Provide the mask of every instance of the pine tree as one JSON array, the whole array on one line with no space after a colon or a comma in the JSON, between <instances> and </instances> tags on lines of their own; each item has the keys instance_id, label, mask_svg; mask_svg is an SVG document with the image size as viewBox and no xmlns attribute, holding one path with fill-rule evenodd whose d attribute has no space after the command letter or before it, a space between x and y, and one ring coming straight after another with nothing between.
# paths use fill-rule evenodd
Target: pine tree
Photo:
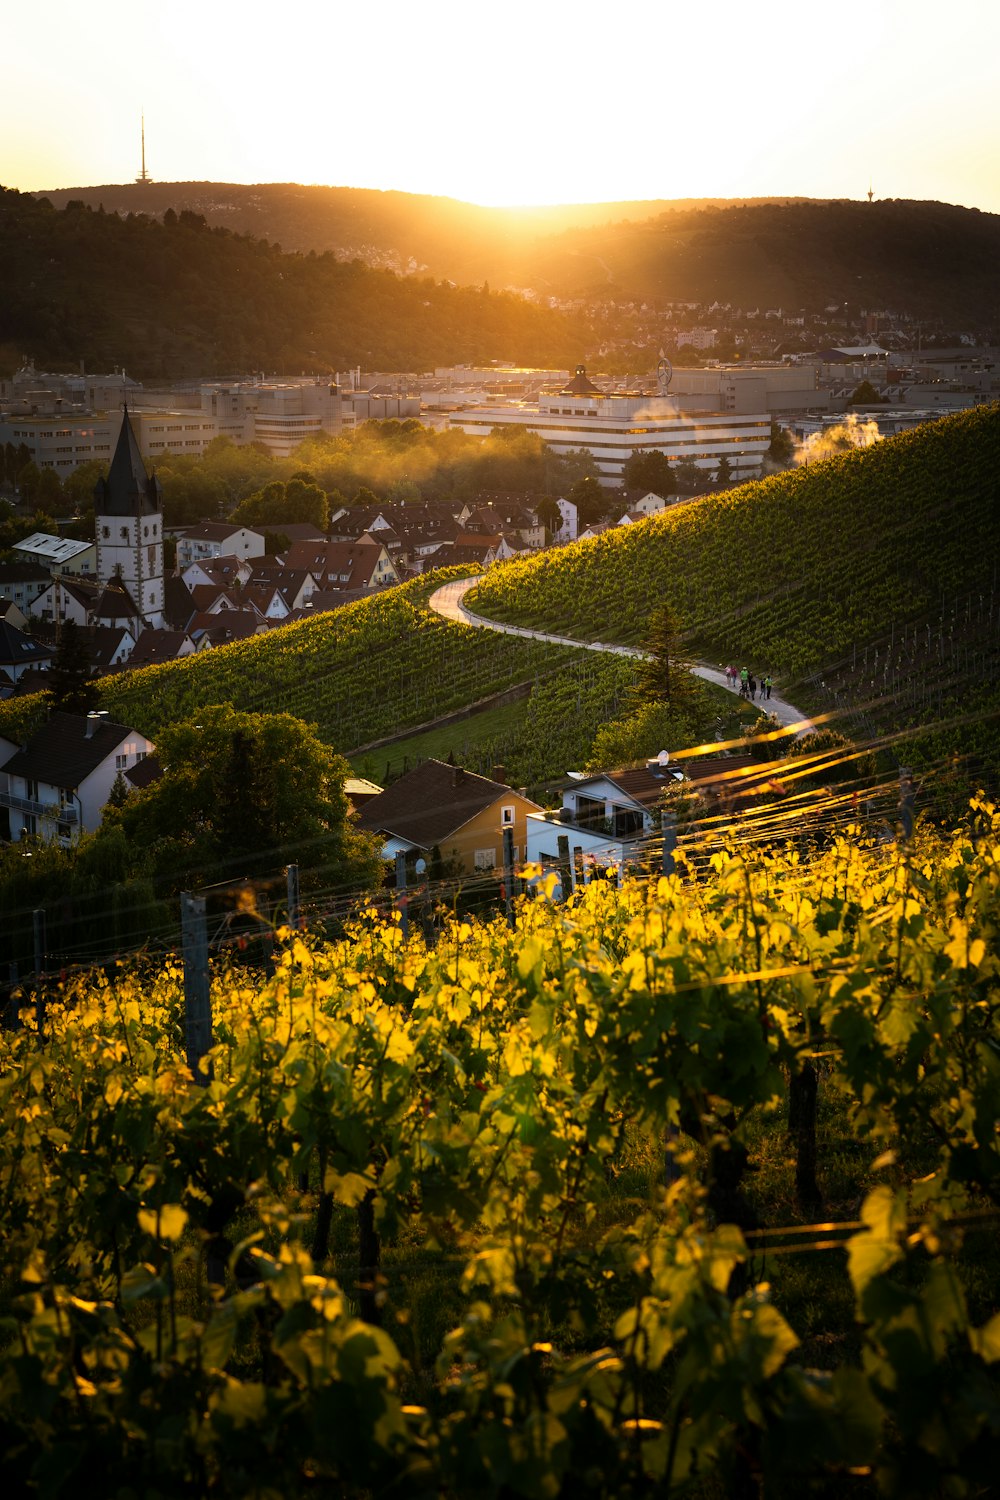
<instances>
[{"instance_id":1,"label":"pine tree","mask_svg":"<svg viewBox=\"0 0 1000 1500\"><path fill-rule=\"evenodd\" d=\"M52 694L54 707L73 714L86 715L97 703L97 686L92 678L88 653L75 621L69 619L62 625L59 645L49 672L49 687Z\"/></svg>"},{"instance_id":2,"label":"pine tree","mask_svg":"<svg viewBox=\"0 0 1000 1500\"><path fill-rule=\"evenodd\" d=\"M647 658L642 662L636 686L642 702L651 700L672 704L680 703L692 695L692 683L689 663L682 658L680 647L681 628L677 615L669 604L664 603L655 608L650 616L647 636L643 643Z\"/></svg>"}]
</instances>

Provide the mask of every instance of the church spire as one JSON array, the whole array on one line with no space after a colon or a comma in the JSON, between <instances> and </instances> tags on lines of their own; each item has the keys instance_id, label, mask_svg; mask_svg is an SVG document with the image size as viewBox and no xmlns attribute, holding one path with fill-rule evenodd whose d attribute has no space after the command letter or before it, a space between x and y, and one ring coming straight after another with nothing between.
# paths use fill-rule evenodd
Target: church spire
<instances>
[{"instance_id":1,"label":"church spire","mask_svg":"<svg viewBox=\"0 0 1000 1500\"><path fill-rule=\"evenodd\" d=\"M124 407L119 437L106 480L98 480L94 490L95 510L98 515L127 517L158 514L162 510L160 482L156 477L147 474L126 406Z\"/></svg>"}]
</instances>

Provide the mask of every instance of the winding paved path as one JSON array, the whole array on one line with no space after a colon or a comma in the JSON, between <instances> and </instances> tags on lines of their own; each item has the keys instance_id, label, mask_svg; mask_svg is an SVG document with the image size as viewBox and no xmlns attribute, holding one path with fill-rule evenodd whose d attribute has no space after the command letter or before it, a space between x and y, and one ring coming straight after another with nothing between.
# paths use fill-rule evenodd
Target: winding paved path
<instances>
[{"instance_id":1,"label":"winding paved path","mask_svg":"<svg viewBox=\"0 0 1000 1500\"><path fill-rule=\"evenodd\" d=\"M473 613L463 602L466 592L481 580L472 578L453 581L440 587L429 599L429 607L448 621L478 628L485 628L549 643L605 652L638 658L645 654L637 648L603 642L585 642L571 638L492 621ZM798 735L812 731L815 726L800 710L773 693L770 701L759 700L763 711L773 713L784 727L795 725ZM699 664L690 668L695 675L732 691L723 670Z\"/></svg>"}]
</instances>

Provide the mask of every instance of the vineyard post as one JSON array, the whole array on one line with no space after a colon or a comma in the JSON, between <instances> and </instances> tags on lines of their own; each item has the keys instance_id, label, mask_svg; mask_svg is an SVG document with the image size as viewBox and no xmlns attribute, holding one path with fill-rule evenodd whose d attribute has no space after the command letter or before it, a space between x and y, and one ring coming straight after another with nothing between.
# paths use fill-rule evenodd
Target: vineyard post
<instances>
[{"instance_id":1,"label":"vineyard post","mask_svg":"<svg viewBox=\"0 0 1000 1500\"><path fill-rule=\"evenodd\" d=\"M903 841L907 842L912 835L914 818L914 798L915 794L910 767L901 766L899 770L899 802L898 809Z\"/></svg>"},{"instance_id":2,"label":"vineyard post","mask_svg":"<svg viewBox=\"0 0 1000 1500\"><path fill-rule=\"evenodd\" d=\"M513 828L505 827L502 834L503 842L504 881L506 916L508 924L513 930L515 924L514 901L514 857Z\"/></svg>"},{"instance_id":3,"label":"vineyard post","mask_svg":"<svg viewBox=\"0 0 1000 1500\"><path fill-rule=\"evenodd\" d=\"M288 865L286 870L287 892L287 925L293 930L297 928L299 920L299 868L296 862Z\"/></svg>"},{"instance_id":4,"label":"vineyard post","mask_svg":"<svg viewBox=\"0 0 1000 1500\"><path fill-rule=\"evenodd\" d=\"M675 874L675 853L677 844L676 821L675 814L665 813L662 820L663 841L662 858L662 868L664 876L669 876Z\"/></svg>"},{"instance_id":5,"label":"vineyard post","mask_svg":"<svg viewBox=\"0 0 1000 1500\"><path fill-rule=\"evenodd\" d=\"M209 1074L200 1068L201 1061L212 1045L212 1024L209 977L206 905L205 898L181 892L182 943L184 968L185 1018L185 1038L187 1061L196 1082L204 1087L209 1081Z\"/></svg>"},{"instance_id":6,"label":"vineyard post","mask_svg":"<svg viewBox=\"0 0 1000 1500\"><path fill-rule=\"evenodd\" d=\"M558 860L562 900L567 900L572 891L572 874L570 861L569 842L568 835L562 834L557 837Z\"/></svg>"},{"instance_id":7,"label":"vineyard post","mask_svg":"<svg viewBox=\"0 0 1000 1500\"><path fill-rule=\"evenodd\" d=\"M583 850L581 846L574 846L572 852L574 888L578 890L587 883L584 863Z\"/></svg>"},{"instance_id":8,"label":"vineyard post","mask_svg":"<svg viewBox=\"0 0 1000 1500\"><path fill-rule=\"evenodd\" d=\"M20 1026L19 1007L15 994L18 984L18 961L12 958L9 962L9 980L10 998L7 1004L5 1020L5 1027L10 1030L18 1030Z\"/></svg>"},{"instance_id":9,"label":"vineyard post","mask_svg":"<svg viewBox=\"0 0 1000 1500\"><path fill-rule=\"evenodd\" d=\"M400 916L400 927L402 936L405 942L408 935L408 918L406 896L407 883L406 878L405 852L401 850L396 853L395 860L395 883L397 894L397 906Z\"/></svg>"},{"instance_id":10,"label":"vineyard post","mask_svg":"<svg viewBox=\"0 0 1000 1500\"><path fill-rule=\"evenodd\" d=\"M32 914L33 924L34 953L36 1025L39 1041L43 1040L46 1002L45 996L44 979L47 962L46 943L46 914L44 909L35 909Z\"/></svg>"}]
</instances>

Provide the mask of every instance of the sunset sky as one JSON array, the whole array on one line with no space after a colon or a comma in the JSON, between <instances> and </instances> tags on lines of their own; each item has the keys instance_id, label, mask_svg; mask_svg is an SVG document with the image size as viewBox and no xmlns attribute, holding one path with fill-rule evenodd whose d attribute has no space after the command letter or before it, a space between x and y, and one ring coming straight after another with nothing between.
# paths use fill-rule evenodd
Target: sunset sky
<instances>
[{"instance_id":1,"label":"sunset sky","mask_svg":"<svg viewBox=\"0 0 1000 1500\"><path fill-rule=\"evenodd\" d=\"M487 204L774 195L861 198L872 181L876 197L938 199L1000 212L1000 0L871 0L832 7L803 0L719 0L713 5L637 0L630 4L509 0L500 6L454 0L302 1L295 5L148 4L145 0L49 0L46 5L7 7L0 26L6 63L0 99L0 184L29 190L128 182L138 173L140 114L145 113L148 172L159 181L304 182L433 193Z\"/></svg>"}]
</instances>

